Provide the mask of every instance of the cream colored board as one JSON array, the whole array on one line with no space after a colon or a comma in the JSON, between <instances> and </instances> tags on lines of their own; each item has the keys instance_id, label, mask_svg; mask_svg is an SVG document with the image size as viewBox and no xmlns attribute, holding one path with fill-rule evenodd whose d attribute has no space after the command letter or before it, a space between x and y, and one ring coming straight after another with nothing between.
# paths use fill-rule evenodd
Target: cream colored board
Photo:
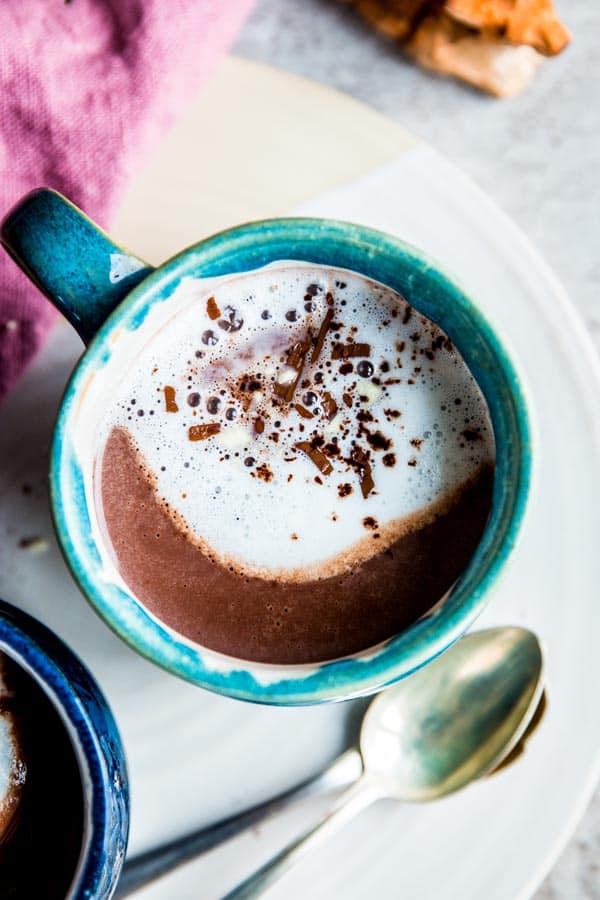
<instances>
[{"instance_id":1,"label":"cream colored board","mask_svg":"<svg viewBox=\"0 0 600 900\"><path fill-rule=\"evenodd\" d=\"M112 229L114 236L132 251L155 264L202 237L246 220L277 216L327 190L356 178L415 143L413 138L382 115L346 95L309 80L231 56L222 63L215 77L201 92L182 121L175 126L130 189Z\"/></svg>"}]
</instances>

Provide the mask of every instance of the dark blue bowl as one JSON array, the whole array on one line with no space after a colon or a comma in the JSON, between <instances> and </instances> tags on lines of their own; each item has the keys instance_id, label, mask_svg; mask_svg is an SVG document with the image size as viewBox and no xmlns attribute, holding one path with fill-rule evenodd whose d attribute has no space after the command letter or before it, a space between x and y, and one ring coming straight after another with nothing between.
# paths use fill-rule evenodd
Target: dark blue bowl
<instances>
[{"instance_id":1,"label":"dark blue bowl","mask_svg":"<svg viewBox=\"0 0 600 900\"><path fill-rule=\"evenodd\" d=\"M89 672L75 655L56 635L34 618L0 599L0 649L26 670L46 692L62 717L74 746L81 770L84 800L85 819L81 857L67 900L108 900L115 888L125 856L129 825L129 795L126 762L121 740L114 718L100 689Z\"/></svg>"}]
</instances>

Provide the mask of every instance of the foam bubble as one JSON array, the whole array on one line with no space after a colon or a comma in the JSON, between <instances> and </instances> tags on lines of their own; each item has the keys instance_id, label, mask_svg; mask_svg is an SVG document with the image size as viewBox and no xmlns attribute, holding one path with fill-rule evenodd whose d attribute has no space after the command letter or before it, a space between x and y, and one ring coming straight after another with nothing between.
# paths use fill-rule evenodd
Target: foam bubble
<instances>
[{"instance_id":1,"label":"foam bubble","mask_svg":"<svg viewBox=\"0 0 600 900\"><path fill-rule=\"evenodd\" d=\"M493 436L486 402L465 363L442 331L407 305L396 292L352 272L286 261L248 273L211 280L184 278L168 302L173 310L130 363L97 434L100 449L113 426L126 427L156 478L156 489L180 524L214 557L245 572L274 577L313 578L351 566L352 548L363 558L380 551L397 536L406 519L442 502L495 458ZM167 411L165 386L174 390L174 403Z\"/></svg>"}]
</instances>

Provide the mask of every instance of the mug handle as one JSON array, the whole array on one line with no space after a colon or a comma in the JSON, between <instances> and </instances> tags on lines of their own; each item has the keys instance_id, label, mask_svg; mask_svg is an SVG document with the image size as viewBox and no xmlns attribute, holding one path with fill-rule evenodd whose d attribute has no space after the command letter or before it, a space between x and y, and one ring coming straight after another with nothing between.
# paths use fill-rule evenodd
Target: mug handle
<instances>
[{"instance_id":1,"label":"mug handle","mask_svg":"<svg viewBox=\"0 0 600 900\"><path fill-rule=\"evenodd\" d=\"M0 227L0 242L24 272L72 324L87 345L105 320L132 288L154 270L148 264L117 245L78 208L58 192L42 187L26 195L8 214Z\"/></svg>"}]
</instances>

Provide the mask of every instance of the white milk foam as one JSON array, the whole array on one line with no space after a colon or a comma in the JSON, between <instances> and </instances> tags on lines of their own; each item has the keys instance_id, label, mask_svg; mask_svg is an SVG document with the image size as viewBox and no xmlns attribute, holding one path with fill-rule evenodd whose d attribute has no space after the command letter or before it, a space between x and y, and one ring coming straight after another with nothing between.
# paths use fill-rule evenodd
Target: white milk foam
<instances>
[{"instance_id":1,"label":"white milk foam","mask_svg":"<svg viewBox=\"0 0 600 900\"><path fill-rule=\"evenodd\" d=\"M181 526L214 558L247 574L303 580L335 573L382 550L406 529L408 518L448 499L494 457L493 432L485 400L461 357L438 327L415 311L393 290L349 271L287 261L247 273L209 281L185 277L167 302L173 311L132 361L98 433L100 449L113 426L126 427L156 479L156 488ZM302 364L288 365L288 349L308 338L313 340ZM329 310L332 321L317 359L312 362L315 340ZM299 365L303 365L291 402L280 396L297 379ZM311 441L320 453L311 457L296 445ZM368 456L374 486L368 491L364 453ZM351 343L369 345L345 358ZM206 438L206 425L219 432ZM201 433L190 441L190 428Z\"/></svg>"}]
</instances>

